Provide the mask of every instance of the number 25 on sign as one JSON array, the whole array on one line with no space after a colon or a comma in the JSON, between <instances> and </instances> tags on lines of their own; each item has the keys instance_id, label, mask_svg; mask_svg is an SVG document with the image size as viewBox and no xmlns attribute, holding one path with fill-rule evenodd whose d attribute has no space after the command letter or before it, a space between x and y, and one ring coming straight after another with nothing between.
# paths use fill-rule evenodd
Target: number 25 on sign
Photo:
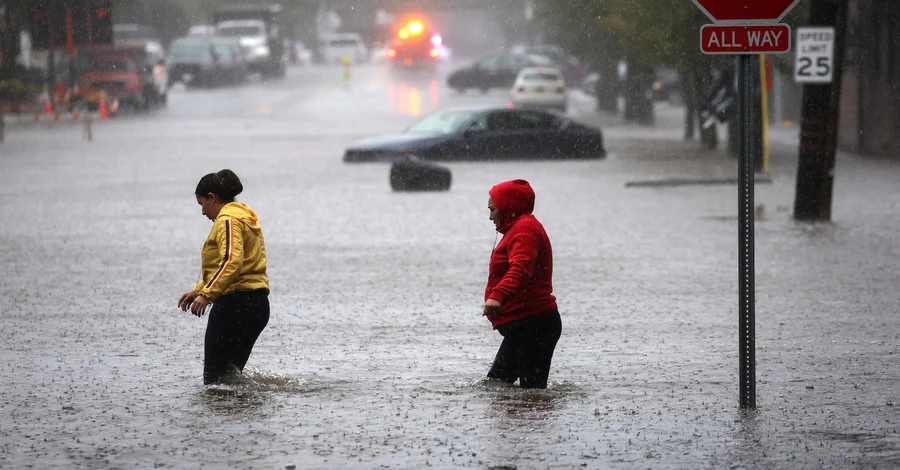
<instances>
[{"instance_id":1,"label":"number 25 on sign","mask_svg":"<svg viewBox=\"0 0 900 470\"><path fill-rule=\"evenodd\" d=\"M799 83L815 83L824 84L831 83L833 79L834 41L834 27L803 27L797 29L797 53L794 72L795 81Z\"/></svg>"}]
</instances>

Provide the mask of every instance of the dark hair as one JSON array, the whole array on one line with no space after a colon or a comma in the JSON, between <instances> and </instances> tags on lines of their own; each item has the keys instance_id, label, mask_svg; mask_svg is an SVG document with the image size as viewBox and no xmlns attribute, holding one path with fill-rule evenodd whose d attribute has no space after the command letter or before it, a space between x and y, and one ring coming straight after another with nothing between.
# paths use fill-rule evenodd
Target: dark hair
<instances>
[{"instance_id":1,"label":"dark hair","mask_svg":"<svg viewBox=\"0 0 900 470\"><path fill-rule=\"evenodd\" d=\"M210 193L215 194L222 202L233 202L236 196L242 192L243 187L237 175L232 171L228 169L224 169L216 173L210 173L201 178L195 190L195 195L199 197L205 197Z\"/></svg>"}]
</instances>

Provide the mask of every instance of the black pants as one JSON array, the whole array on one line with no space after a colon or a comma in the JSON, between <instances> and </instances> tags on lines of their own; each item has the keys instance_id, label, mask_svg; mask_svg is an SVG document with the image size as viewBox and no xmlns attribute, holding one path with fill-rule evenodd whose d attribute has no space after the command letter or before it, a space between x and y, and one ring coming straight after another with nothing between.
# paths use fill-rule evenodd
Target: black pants
<instances>
[{"instance_id":1,"label":"black pants","mask_svg":"<svg viewBox=\"0 0 900 470\"><path fill-rule=\"evenodd\" d=\"M522 388L546 388L552 356L561 333L561 320L558 310L548 312L519 320L499 326L497 329L504 338L487 376L511 383L518 379Z\"/></svg>"},{"instance_id":2,"label":"black pants","mask_svg":"<svg viewBox=\"0 0 900 470\"><path fill-rule=\"evenodd\" d=\"M222 296L215 301L210 312L205 338L204 370L203 375L204 384L218 383L227 374L242 371L247 362L256 340L267 324L270 314L267 290L261 290L237 292Z\"/></svg>"}]
</instances>

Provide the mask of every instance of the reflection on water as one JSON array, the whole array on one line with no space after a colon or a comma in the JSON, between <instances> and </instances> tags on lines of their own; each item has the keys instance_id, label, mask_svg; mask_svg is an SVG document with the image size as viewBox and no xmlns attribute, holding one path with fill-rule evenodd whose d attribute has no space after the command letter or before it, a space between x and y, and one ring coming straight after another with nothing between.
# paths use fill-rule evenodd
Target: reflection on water
<instances>
[{"instance_id":1,"label":"reflection on water","mask_svg":"<svg viewBox=\"0 0 900 470\"><path fill-rule=\"evenodd\" d=\"M423 103L423 93L424 87L421 87L417 84L402 80L390 83L388 89L388 94L390 110L391 114L400 114L414 116L418 116L436 110L440 106L439 88L436 80L431 80L428 84L427 89L428 99L427 103ZM427 109L423 106L427 104Z\"/></svg>"}]
</instances>

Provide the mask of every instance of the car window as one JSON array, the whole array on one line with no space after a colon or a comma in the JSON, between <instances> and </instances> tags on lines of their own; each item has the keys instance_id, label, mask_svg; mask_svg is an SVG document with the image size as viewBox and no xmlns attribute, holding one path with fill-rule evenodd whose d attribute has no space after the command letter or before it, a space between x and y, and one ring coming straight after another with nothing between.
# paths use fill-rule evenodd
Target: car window
<instances>
[{"instance_id":1,"label":"car window","mask_svg":"<svg viewBox=\"0 0 900 470\"><path fill-rule=\"evenodd\" d=\"M210 61L211 57L209 47L204 44L180 44L173 47L169 56L170 60L177 62L201 62L205 63Z\"/></svg>"},{"instance_id":2,"label":"car window","mask_svg":"<svg viewBox=\"0 0 900 470\"><path fill-rule=\"evenodd\" d=\"M258 26L231 26L229 27L222 27L218 29L219 35L229 37L259 36L264 34L262 27Z\"/></svg>"},{"instance_id":3,"label":"car window","mask_svg":"<svg viewBox=\"0 0 900 470\"><path fill-rule=\"evenodd\" d=\"M489 57L481 60L476 63L477 67L489 70L496 70L500 68L500 57Z\"/></svg>"},{"instance_id":4,"label":"car window","mask_svg":"<svg viewBox=\"0 0 900 470\"><path fill-rule=\"evenodd\" d=\"M334 47L355 47L358 45L358 41L354 39L336 39L329 42L329 46Z\"/></svg>"},{"instance_id":5,"label":"car window","mask_svg":"<svg viewBox=\"0 0 900 470\"><path fill-rule=\"evenodd\" d=\"M561 80L558 74L547 72L531 72L523 74L522 81L546 81L555 82Z\"/></svg>"},{"instance_id":6,"label":"car window","mask_svg":"<svg viewBox=\"0 0 900 470\"><path fill-rule=\"evenodd\" d=\"M214 44L213 47L220 61L227 62L233 62L234 59L233 52L230 46L226 44Z\"/></svg>"},{"instance_id":7,"label":"car window","mask_svg":"<svg viewBox=\"0 0 900 470\"><path fill-rule=\"evenodd\" d=\"M434 134L432 133L447 134L457 132L463 124L471 119L473 112L464 110L453 110L451 111L442 111L431 114L425 117L407 129L406 133L423 133Z\"/></svg>"},{"instance_id":8,"label":"car window","mask_svg":"<svg viewBox=\"0 0 900 470\"><path fill-rule=\"evenodd\" d=\"M499 111L487 114L484 118L486 119L485 126L487 131L494 132L501 132L521 129L523 125L517 113L506 111Z\"/></svg>"},{"instance_id":9,"label":"car window","mask_svg":"<svg viewBox=\"0 0 900 470\"><path fill-rule=\"evenodd\" d=\"M530 111L522 111L516 114L518 118L517 123L520 129L555 129L561 127L562 121L558 118L550 114Z\"/></svg>"},{"instance_id":10,"label":"car window","mask_svg":"<svg viewBox=\"0 0 900 470\"><path fill-rule=\"evenodd\" d=\"M467 131L471 131L480 132L486 131L489 129L488 124L489 117L492 115L488 114L485 114L476 119L468 128Z\"/></svg>"}]
</instances>

